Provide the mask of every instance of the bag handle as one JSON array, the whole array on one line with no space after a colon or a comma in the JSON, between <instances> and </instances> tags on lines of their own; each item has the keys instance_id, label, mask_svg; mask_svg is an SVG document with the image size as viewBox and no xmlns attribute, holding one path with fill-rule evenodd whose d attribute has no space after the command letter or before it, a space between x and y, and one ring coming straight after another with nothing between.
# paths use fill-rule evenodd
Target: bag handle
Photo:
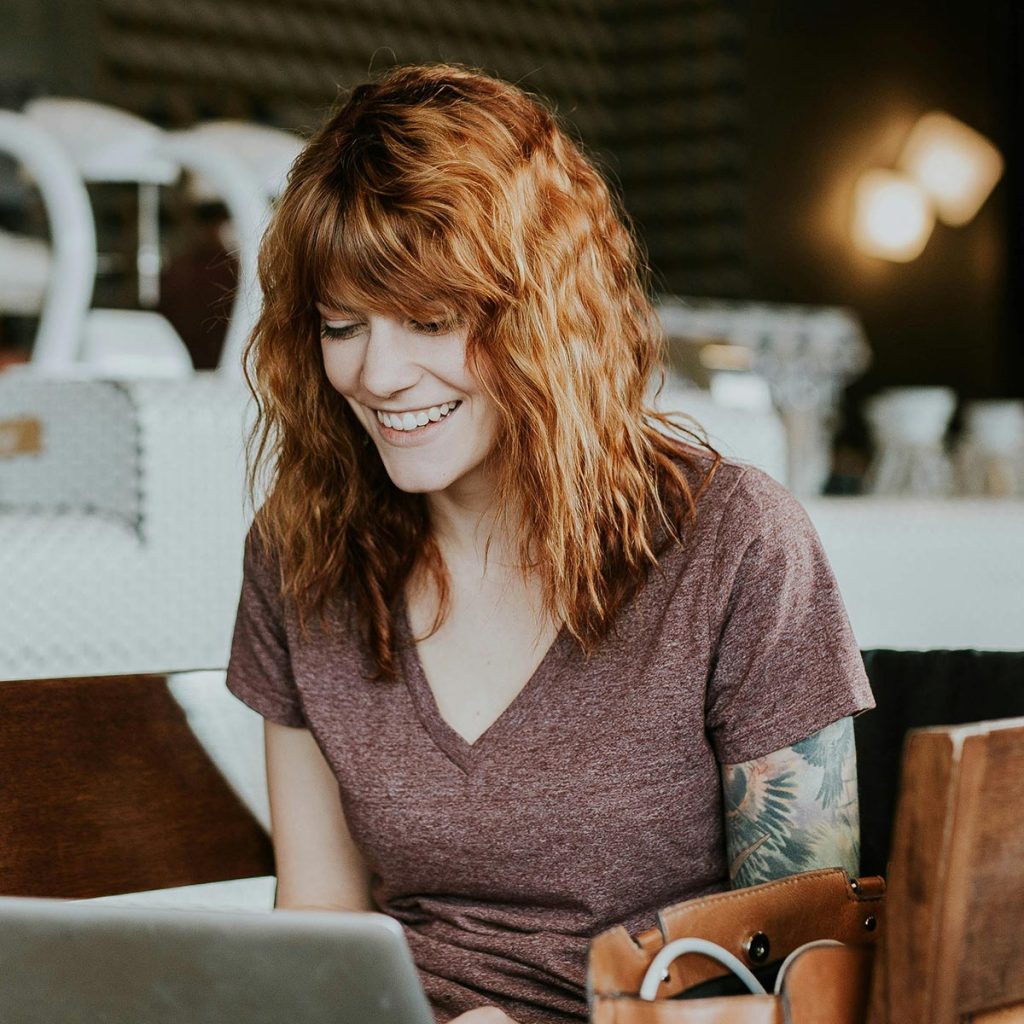
<instances>
[{"instance_id":1,"label":"bag handle","mask_svg":"<svg viewBox=\"0 0 1024 1024\"><path fill-rule=\"evenodd\" d=\"M675 940L669 943L660 950L645 973L639 992L639 999L649 1001L655 1001L659 984L667 977L667 968L679 956L689 953L699 953L715 960L733 972L744 984L752 994L766 995L767 991L748 968L735 956L720 945L703 939L689 937Z\"/></svg>"},{"instance_id":2,"label":"bag handle","mask_svg":"<svg viewBox=\"0 0 1024 1024\"><path fill-rule=\"evenodd\" d=\"M774 995L781 994L784 978L791 964L798 955L811 948L827 946L843 946L848 944L835 940L829 939L823 939L807 942L791 951L783 961L776 977L774 988Z\"/></svg>"},{"instance_id":3,"label":"bag handle","mask_svg":"<svg viewBox=\"0 0 1024 1024\"><path fill-rule=\"evenodd\" d=\"M668 977L667 970L671 963L680 956L689 953L697 953L710 957L733 972L753 995L767 995L767 991L749 969L730 952L718 944L700 938L688 937L675 940L663 947L655 957L646 972L640 987L639 996L641 1000L652 1001L656 999L658 987ZM826 946L844 946L841 942L829 939L806 942L790 952L780 966L774 985L774 995L780 995L788 968L798 955L811 948Z\"/></svg>"}]
</instances>

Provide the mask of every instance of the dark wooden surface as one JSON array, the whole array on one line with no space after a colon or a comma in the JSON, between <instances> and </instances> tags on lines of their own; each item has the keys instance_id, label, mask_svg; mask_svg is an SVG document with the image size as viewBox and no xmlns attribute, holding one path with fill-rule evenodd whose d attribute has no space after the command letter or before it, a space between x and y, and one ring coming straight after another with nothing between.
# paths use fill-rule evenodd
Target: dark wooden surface
<instances>
[{"instance_id":1,"label":"dark wooden surface","mask_svg":"<svg viewBox=\"0 0 1024 1024\"><path fill-rule=\"evenodd\" d=\"M273 874L272 848L264 830L234 794L195 737L162 676L125 676L0 682L0 895L82 898Z\"/></svg>"}]
</instances>

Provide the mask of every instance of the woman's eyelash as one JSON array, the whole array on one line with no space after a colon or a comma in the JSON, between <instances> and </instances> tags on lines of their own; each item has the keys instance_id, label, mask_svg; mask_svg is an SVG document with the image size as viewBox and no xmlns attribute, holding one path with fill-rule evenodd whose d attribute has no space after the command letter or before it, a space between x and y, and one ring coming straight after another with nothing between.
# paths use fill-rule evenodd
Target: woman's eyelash
<instances>
[{"instance_id":1,"label":"woman's eyelash","mask_svg":"<svg viewBox=\"0 0 1024 1024\"><path fill-rule=\"evenodd\" d=\"M424 329L426 333L435 334L446 333L454 327L453 321L440 321L414 322L418 328Z\"/></svg>"},{"instance_id":2,"label":"woman's eyelash","mask_svg":"<svg viewBox=\"0 0 1024 1024\"><path fill-rule=\"evenodd\" d=\"M354 332L363 325L359 324L352 324L335 327L329 325L325 322L321 322L320 332L322 337L338 340L345 340L354 336ZM441 320L422 322L410 321L416 328L423 329L424 333L438 335L446 333L455 327L457 321L453 320Z\"/></svg>"},{"instance_id":3,"label":"woman's eyelash","mask_svg":"<svg viewBox=\"0 0 1024 1024\"><path fill-rule=\"evenodd\" d=\"M450 317L441 317L427 321L418 321L410 320L409 322L413 327L421 330L429 334L443 334L455 330L460 323L459 317L452 316Z\"/></svg>"},{"instance_id":4,"label":"woman's eyelash","mask_svg":"<svg viewBox=\"0 0 1024 1024\"><path fill-rule=\"evenodd\" d=\"M352 337L352 332L360 325L356 324L338 327L334 327L322 322L320 329L321 336L325 338L343 340Z\"/></svg>"}]
</instances>

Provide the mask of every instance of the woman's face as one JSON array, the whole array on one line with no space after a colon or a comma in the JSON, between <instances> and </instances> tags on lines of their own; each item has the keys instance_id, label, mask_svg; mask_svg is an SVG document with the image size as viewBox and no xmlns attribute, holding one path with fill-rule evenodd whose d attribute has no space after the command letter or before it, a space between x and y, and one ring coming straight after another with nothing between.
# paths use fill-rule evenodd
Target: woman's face
<instances>
[{"instance_id":1,"label":"woman's face","mask_svg":"<svg viewBox=\"0 0 1024 1024\"><path fill-rule=\"evenodd\" d=\"M498 423L497 410L466 363L467 329L435 321L425 323L316 305L321 317L321 344L326 375L334 388L346 399L375 446L394 485L405 492L436 493L458 486L486 485L487 474L481 467L494 445Z\"/></svg>"}]
</instances>

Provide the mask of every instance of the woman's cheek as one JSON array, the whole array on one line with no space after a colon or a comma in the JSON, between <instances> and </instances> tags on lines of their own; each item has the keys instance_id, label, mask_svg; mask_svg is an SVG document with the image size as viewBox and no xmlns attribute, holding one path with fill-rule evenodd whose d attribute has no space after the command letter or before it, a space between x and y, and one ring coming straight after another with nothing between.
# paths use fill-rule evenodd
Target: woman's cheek
<instances>
[{"instance_id":1,"label":"woman's cheek","mask_svg":"<svg viewBox=\"0 0 1024 1024\"><path fill-rule=\"evenodd\" d=\"M357 388L359 369L357 361L352 358L352 353L346 352L338 344L324 345L323 351L326 376L333 387L340 393L344 395L352 395Z\"/></svg>"}]
</instances>

